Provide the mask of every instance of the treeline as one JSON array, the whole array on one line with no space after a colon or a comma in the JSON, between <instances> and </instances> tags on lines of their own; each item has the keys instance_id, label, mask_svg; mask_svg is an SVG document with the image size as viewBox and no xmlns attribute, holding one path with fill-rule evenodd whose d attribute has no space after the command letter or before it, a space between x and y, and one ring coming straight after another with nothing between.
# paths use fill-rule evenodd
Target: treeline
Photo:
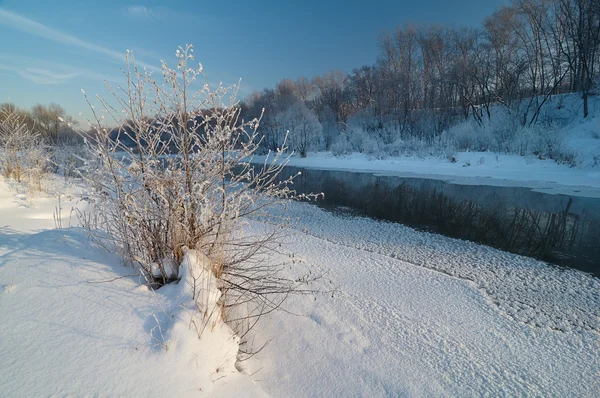
<instances>
[{"instance_id":1,"label":"treeline","mask_svg":"<svg viewBox=\"0 0 600 398\"><path fill-rule=\"evenodd\" d=\"M345 145L350 126L359 126L363 133L383 146L401 138L416 137L422 140L433 140L444 130L470 118L482 127L497 109L503 109L524 128L539 124L541 111L551 96L564 93L581 92L583 117L589 116L589 96L593 94L600 61L600 0L514 0L511 6L501 8L484 20L481 27L419 26L408 24L381 36L378 42L379 54L375 64L361 67L348 74L335 70L313 78L283 79L276 87L251 94L243 104L243 113L246 118L259 116L264 109L261 127L264 137L263 146L266 151L280 147L288 130L288 146L304 155L308 149L335 149Z\"/></svg>"},{"instance_id":2,"label":"treeline","mask_svg":"<svg viewBox=\"0 0 600 398\"><path fill-rule=\"evenodd\" d=\"M67 145L81 140L80 135L76 132L75 127L77 123L72 119L60 105L53 103L48 105L36 104L30 110L17 108L13 103L4 103L0 105L0 123L4 122L9 116L18 117L22 124L33 134L37 135L49 145ZM4 137L0 133L0 143Z\"/></svg>"}]
</instances>

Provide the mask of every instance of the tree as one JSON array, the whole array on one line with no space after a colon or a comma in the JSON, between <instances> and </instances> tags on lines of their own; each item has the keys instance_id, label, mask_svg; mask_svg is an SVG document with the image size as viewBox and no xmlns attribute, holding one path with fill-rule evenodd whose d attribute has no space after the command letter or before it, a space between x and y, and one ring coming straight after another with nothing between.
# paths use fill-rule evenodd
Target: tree
<instances>
[{"instance_id":1,"label":"tree","mask_svg":"<svg viewBox=\"0 0 600 398\"><path fill-rule=\"evenodd\" d=\"M575 89L582 92L584 111L584 117L588 117L589 111L588 98L593 85L600 48L600 7L597 0L557 0L559 4L558 8L560 20L569 39L563 43L562 51L574 73Z\"/></svg>"},{"instance_id":2,"label":"tree","mask_svg":"<svg viewBox=\"0 0 600 398\"><path fill-rule=\"evenodd\" d=\"M393 35L389 33L382 36L379 40L380 53L378 64L380 70L378 75L379 79L378 89L381 93L376 100L377 106L383 114L388 114L392 115L400 127L400 131L404 130L408 124L411 112L419 107L418 103L423 97L421 89L424 83L417 78L421 73L422 59L419 55L418 31L415 25L409 24L405 27L396 29Z\"/></svg>"},{"instance_id":3,"label":"tree","mask_svg":"<svg viewBox=\"0 0 600 398\"><path fill-rule=\"evenodd\" d=\"M375 68L371 66L363 66L362 68L354 69L348 80L348 84L351 95L350 94L349 99L355 102L352 106L353 112L370 108L374 105L375 99L376 81L377 77Z\"/></svg>"},{"instance_id":4,"label":"tree","mask_svg":"<svg viewBox=\"0 0 600 398\"><path fill-rule=\"evenodd\" d=\"M289 147L299 153L303 157L307 156L308 151L315 148L322 134L322 127L316 115L303 103L297 102L281 113L277 115L278 124L288 132Z\"/></svg>"},{"instance_id":5,"label":"tree","mask_svg":"<svg viewBox=\"0 0 600 398\"><path fill-rule=\"evenodd\" d=\"M517 15L516 10L510 7L503 7L484 20L484 24L486 37L492 50L494 70L493 71L493 89L496 100L508 105L511 100L519 100L519 92L521 79L527 64L520 58L518 40L515 29Z\"/></svg>"},{"instance_id":6,"label":"tree","mask_svg":"<svg viewBox=\"0 0 600 398\"><path fill-rule=\"evenodd\" d=\"M294 83L294 93L297 98L301 101L308 105L314 102L317 92L314 82L312 80L305 77L299 77Z\"/></svg>"},{"instance_id":7,"label":"tree","mask_svg":"<svg viewBox=\"0 0 600 398\"><path fill-rule=\"evenodd\" d=\"M344 124L347 120L349 107L347 105L345 96L347 84L347 76L341 70L333 70L313 79L314 83L319 92L319 102L318 109L321 110L328 108L332 110L336 117L336 122Z\"/></svg>"},{"instance_id":8,"label":"tree","mask_svg":"<svg viewBox=\"0 0 600 398\"><path fill-rule=\"evenodd\" d=\"M513 0L514 7L518 14L519 22L515 27L515 31L519 39L520 48L526 58L527 65L526 70L527 81L523 82L522 91L530 98L526 101L527 105L523 111L521 125L526 125L529 120L529 127L537 121L542 108L551 95L558 93L559 88L570 69L563 67L561 60L561 50L562 34L556 32L557 19L552 6L553 0Z\"/></svg>"},{"instance_id":9,"label":"tree","mask_svg":"<svg viewBox=\"0 0 600 398\"><path fill-rule=\"evenodd\" d=\"M51 103L50 105L46 106L37 103L32 109L32 117L41 133L45 137L55 144L58 143L59 138L59 134L63 125L65 125L66 112L61 106L55 103Z\"/></svg>"}]
</instances>

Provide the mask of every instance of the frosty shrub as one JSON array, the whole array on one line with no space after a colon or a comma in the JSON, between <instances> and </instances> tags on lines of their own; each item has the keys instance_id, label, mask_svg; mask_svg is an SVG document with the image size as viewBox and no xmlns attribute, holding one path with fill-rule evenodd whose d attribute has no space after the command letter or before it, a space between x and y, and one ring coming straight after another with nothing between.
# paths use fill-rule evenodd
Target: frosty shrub
<instances>
[{"instance_id":1,"label":"frosty shrub","mask_svg":"<svg viewBox=\"0 0 600 398\"><path fill-rule=\"evenodd\" d=\"M39 134L35 133L28 125L25 120L25 116L21 114L11 105L5 104L0 111L2 117L0 124L0 153L2 156L1 166L2 175L6 178L13 179L18 182L25 182L29 183L31 189L37 190L41 189L41 180L42 176L47 170L47 151Z\"/></svg>"},{"instance_id":2,"label":"frosty shrub","mask_svg":"<svg viewBox=\"0 0 600 398\"><path fill-rule=\"evenodd\" d=\"M70 177L78 177L80 171L85 165L85 158L87 157L88 153L85 146L74 142L69 145L61 144L54 145L50 158L50 162L53 168L53 172L67 179Z\"/></svg>"},{"instance_id":3,"label":"frosty shrub","mask_svg":"<svg viewBox=\"0 0 600 398\"><path fill-rule=\"evenodd\" d=\"M351 144L348 139L347 135L344 133L340 133L333 141L331 146L331 150L334 156L341 156L351 154L353 149Z\"/></svg>"},{"instance_id":4,"label":"frosty shrub","mask_svg":"<svg viewBox=\"0 0 600 398\"><path fill-rule=\"evenodd\" d=\"M365 148L364 147L365 143L369 137L368 133L360 126L355 126L349 125L346 132L346 136L350 145L351 145L354 152L359 152L363 153Z\"/></svg>"},{"instance_id":5,"label":"frosty shrub","mask_svg":"<svg viewBox=\"0 0 600 398\"><path fill-rule=\"evenodd\" d=\"M290 187L292 178L278 182L277 177L286 163L283 147L260 166L251 165L250 160L260 145L259 120L239 120L240 110L235 98L237 87L211 86L206 80L201 64L194 64L192 45L177 49L177 66L174 70L162 62L162 82L157 82L151 72L139 69L132 54L128 52L125 73L127 83L122 87L107 86L112 96L109 100L96 96L101 105L100 110L91 106L93 138L86 139L90 161L86 162L84 175L93 189L90 199L93 212L84 215L83 220L101 243L120 250L124 259L141 269L153 286L157 287L181 279L180 267L188 250L194 250L209 259L212 275L217 278L223 298L219 301L224 309L253 302L257 317L277 307L289 293L305 291L301 288L311 280L306 275L288 278L280 273L282 267L266 260L264 254L277 249L277 227L263 234L248 234L246 219L267 216L264 209L284 199L299 198ZM185 282L191 285L194 298L201 297L203 281L193 277ZM198 275L187 270L188 275Z\"/></svg>"},{"instance_id":6,"label":"frosty shrub","mask_svg":"<svg viewBox=\"0 0 600 398\"><path fill-rule=\"evenodd\" d=\"M427 110L423 110L418 112L410 123L409 129L411 136L418 137L424 139L429 139L436 136L440 133L441 116L434 111Z\"/></svg>"},{"instance_id":7,"label":"frosty shrub","mask_svg":"<svg viewBox=\"0 0 600 398\"><path fill-rule=\"evenodd\" d=\"M576 166L579 161L575 153L569 149L565 142L564 137L560 130L554 126L543 127L535 125L531 127L522 127L517 130L513 139L507 146L510 150L510 152L518 154L522 156L533 155L541 159L549 159L554 160L558 163L566 164L572 167Z\"/></svg>"},{"instance_id":8,"label":"frosty shrub","mask_svg":"<svg viewBox=\"0 0 600 398\"><path fill-rule=\"evenodd\" d=\"M288 144L291 149L299 153L303 157L307 156L308 151L316 148L323 131L321 124L314 112L309 109L303 102L296 102L278 115L276 118L278 127L279 126L288 132Z\"/></svg>"},{"instance_id":9,"label":"frosty shrub","mask_svg":"<svg viewBox=\"0 0 600 398\"><path fill-rule=\"evenodd\" d=\"M447 158L454 154L454 144L444 136L436 136L426 139L412 136L408 136L404 139L400 138L391 143L384 146L382 151L387 155L395 157L402 156L408 156L422 158Z\"/></svg>"},{"instance_id":10,"label":"frosty shrub","mask_svg":"<svg viewBox=\"0 0 600 398\"><path fill-rule=\"evenodd\" d=\"M380 144L378 140L374 137L367 137L367 138L363 143L363 152L373 158L381 158L385 157L385 154L381 151L380 150Z\"/></svg>"},{"instance_id":11,"label":"frosty shrub","mask_svg":"<svg viewBox=\"0 0 600 398\"><path fill-rule=\"evenodd\" d=\"M495 146L495 140L488 124L481 126L473 119L469 119L458 124L448 129L444 134L449 139L453 141L459 150L480 151L487 151L493 149Z\"/></svg>"},{"instance_id":12,"label":"frosty shrub","mask_svg":"<svg viewBox=\"0 0 600 398\"><path fill-rule=\"evenodd\" d=\"M485 119L479 123L472 119L464 121L450 128L441 135L447 139L453 142L459 150L468 151L491 151L501 153L517 154L521 156L533 156L543 159L550 159L573 166L577 165L577 157L567 146L558 126L553 124L547 125L540 124L523 127L506 110L500 109L489 119Z\"/></svg>"},{"instance_id":13,"label":"frosty shrub","mask_svg":"<svg viewBox=\"0 0 600 398\"><path fill-rule=\"evenodd\" d=\"M379 149L383 146L377 134L374 132L370 133L359 125L352 123L354 124L349 124L348 129L347 136L353 151L367 154L371 158L385 158L385 153Z\"/></svg>"}]
</instances>

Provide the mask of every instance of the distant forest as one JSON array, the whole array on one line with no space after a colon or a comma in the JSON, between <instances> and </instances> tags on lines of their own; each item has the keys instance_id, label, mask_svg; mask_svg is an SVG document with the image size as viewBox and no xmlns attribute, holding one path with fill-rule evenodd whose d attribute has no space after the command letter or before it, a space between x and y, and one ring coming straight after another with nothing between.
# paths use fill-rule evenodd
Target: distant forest
<instances>
[{"instance_id":1,"label":"distant forest","mask_svg":"<svg viewBox=\"0 0 600 398\"><path fill-rule=\"evenodd\" d=\"M491 119L495 109L500 109L520 126L530 128L538 124L541 112L551 95L580 92L582 117L589 117L589 100L599 80L598 69L600 57L600 0L514 0L511 6L501 8L485 19L480 28L407 24L381 36L377 43L379 54L374 64L355 69L349 74L334 70L313 78L283 79L274 89L268 88L250 95L243 103L243 115L247 118L260 116L264 109L261 125L265 149L274 150L282 145L285 134L289 130L288 145L305 155L308 149L334 149L339 136L348 132L359 125L362 131L360 141L370 138L380 147L401 138L431 139L443 131L470 118L481 127ZM343 143L350 150L359 150L356 143Z\"/></svg>"}]
</instances>

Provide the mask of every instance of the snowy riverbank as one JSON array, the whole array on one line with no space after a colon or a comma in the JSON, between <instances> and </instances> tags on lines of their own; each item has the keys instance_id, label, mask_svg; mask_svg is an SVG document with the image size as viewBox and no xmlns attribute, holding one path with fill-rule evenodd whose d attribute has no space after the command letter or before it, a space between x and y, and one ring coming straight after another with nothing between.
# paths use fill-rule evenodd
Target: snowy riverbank
<instances>
[{"instance_id":1,"label":"snowy riverbank","mask_svg":"<svg viewBox=\"0 0 600 398\"><path fill-rule=\"evenodd\" d=\"M575 160L571 165L561 164L549 159L540 159L533 155L521 156L514 154L469 151L457 152L453 155L453 160L437 157L400 156L380 158L362 153L353 153L345 155L335 156L330 152L310 152L305 159L297 155L292 157L288 164L296 167L371 173L379 175L436 179L470 185L521 186L552 193L563 193L577 196L600 197L600 117L584 120L562 109L563 117L571 116L573 120L562 127L560 133L563 138L563 145L574 154ZM266 156L255 156L252 162L263 163ZM570 108L576 107L572 103Z\"/></svg>"},{"instance_id":2,"label":"snowy riverbank","mask_svg":"<svg viewBox=\"0 0 600 398\"><path fill-rule=\"evenodd\" d=\"M436 179L469 185L516 186L520 186L551 193L571 194L577 196L600 197L600 167L578 167L572 168L566 165L561 165L551 160L542 160L514 155L505 155L488 152L461 152L456 155L456 162L451 162L446 159L405 157L381 159L371 159L367 155L358 153L336 157L330 152L310 153L305 159L294 155L287 165L304 168L372 173L379 175ZM255 156L252 162L263 163L266 156ZM598 152L600 155L600 140L598 140Z\"/></svg>"}]
</instances>

